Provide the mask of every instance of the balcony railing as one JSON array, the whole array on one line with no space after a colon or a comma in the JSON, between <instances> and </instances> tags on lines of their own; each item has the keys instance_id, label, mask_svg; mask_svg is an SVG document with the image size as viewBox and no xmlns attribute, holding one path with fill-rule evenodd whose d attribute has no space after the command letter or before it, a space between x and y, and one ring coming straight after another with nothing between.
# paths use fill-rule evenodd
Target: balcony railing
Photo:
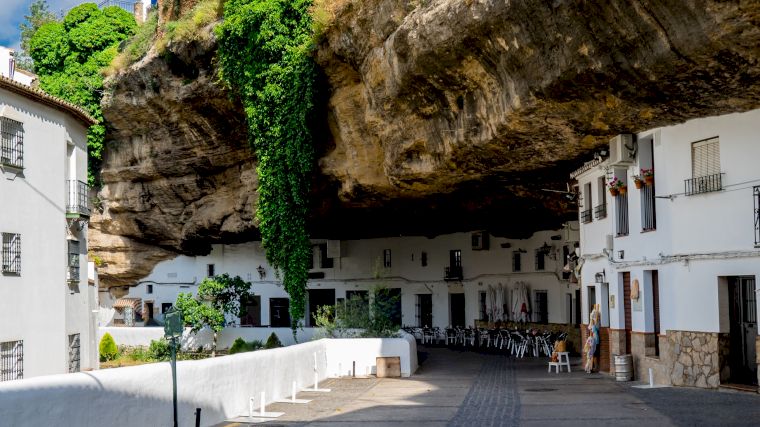
<instances>
[{"instance_id":1,"label":"balcony railing","mask_svg":"<svg viewBox=\"0 0 760 427\"><path fill-rule=\"evenodd\" d=\"M81 181L73 180L67 180L67 198L66 213L68 217L75 216L75 217L82 216L89 217L90 213L88 194L88 188L87 184Z\"/></svg>"},{"instance_id":2,"label":"balcony railing","mask_svg":"<svg viewBox=\"0 0 760 427\"><path fill-rule=\"evenodd\" d=\"M451 266L445 267L444 276L444 280L463 280L463 271L461 266Z\"/></svg>"},{"instance_id":3,"label":"balcony railing","mask_svg":"<svg viewBox=\"0 0 760 427\"><path fill-rule=\"evenodd\" d=\"M622 236L626 236L629 234L628 199L627 193L626 195L619 195L615 197L616 209L615 208L616 216L616 236L620 237Z\"/></svg>"},{"instance_id":4,"label":"balcony railing","mask_svg":"<svg viewBox=\"0 0 760 427\"><path fill-rule=\"evenodd\" d=\"M754 223L755 235L755 246L760 248L760 186L756 186L753 188L754 206L754 213L755 219Z\"/></svg>"},{"instance_id":5,"label":"balcony railing","mask_svg":"<svg viewBox=\"0 0 760 427\"><path fill-rule=\"evenodd\" d=\"M594 210L595 218L598 219L602 219L607 217L607 213L606 204L602 204L597 206L596 206Z\"/></svg>"},{"instance_id":6,"label":"balcony railing","mask_svg":"<svg viewBox=\"0 0 760 427\"><path fill-rule=\"evenodd\" d=\"M651 231L656 229L655 199L655 195L654 184L642 187L640 191L641 201L641 221L642 231Z\"/></svg>"},{"instance_id":7,"label":"balcony railing","mask_svg":"<svg viewBox=\"0 0 760 427\"><path fill-rule=\"evenodd\" d=\"M581 211L581 221L584 223L590 223L592 220L592 210L591 208Z\"/></svg>"},{"instance_id":8,"label":"balcony railing","mask_svg":"<svg viewBox=\"0 0 760 427\"><path fill-rule=\"evenodd\" d=\"M70 282L78 282L80 279L80 270L79 266L69 266L67 269L67 281Z\"/></svg>"},{"instance_id":9,"label":"balcony railing","mask_svg":"<svg viewBox=\"0 0 760 427\"><path fill-rule=\"evenodd\" d=\"M723 173L719 173L710 175L687 179L685 181L685 195L689 196L699 194L718 191L722 190L722 179Z\"/></svg>"}]
</instances>

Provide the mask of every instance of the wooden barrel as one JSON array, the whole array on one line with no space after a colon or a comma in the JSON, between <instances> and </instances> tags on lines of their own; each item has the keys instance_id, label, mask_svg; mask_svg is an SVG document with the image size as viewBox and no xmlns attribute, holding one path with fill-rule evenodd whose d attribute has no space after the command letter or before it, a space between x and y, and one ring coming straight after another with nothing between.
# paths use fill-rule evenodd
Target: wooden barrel
<instances>
[{"instance_id":1,"label":"wooden barrel","mask_svg":"<svg viewBox=\"0 0 760 427\"><path fill-rule=\"evenodd\" d=\"M629 353L624 355L614 355L615 372L615 376L616 380L621 382L626 381L631 381L633 377L632 362L632 357Z\"/></svg>"}]
</instances>

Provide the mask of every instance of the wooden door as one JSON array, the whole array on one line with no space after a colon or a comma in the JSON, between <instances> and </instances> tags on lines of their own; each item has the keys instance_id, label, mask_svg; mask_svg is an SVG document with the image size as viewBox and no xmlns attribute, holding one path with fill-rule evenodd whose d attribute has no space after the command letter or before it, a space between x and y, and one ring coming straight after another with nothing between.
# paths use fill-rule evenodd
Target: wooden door
<instances>
[{"instance_id":1,"label":"wooden door","mask_svg":"<svg viewBox=\"0 0 760 427\"><path fill-rule=\"evenodd\" d=\"M623 294L624 304L624 314L625 318L624 322L625 336L625 348L623 354L631 353L631 333L632 329L631 306L630 272L625 272L623 275L623 286L624 290Z\"/></svg>"},{"instance_id":2,"label":"wooden door","mask_svg":"<svg viewBox=\"0 0 760 427\"><path fill-rule=\"evenodd\" d=\"M660 305L658 277L658 271L653 269L652 273L653 309L654 333L655 337L654 338L655 355L659 356L660 315Z\"/></svg>"}]
</instances>

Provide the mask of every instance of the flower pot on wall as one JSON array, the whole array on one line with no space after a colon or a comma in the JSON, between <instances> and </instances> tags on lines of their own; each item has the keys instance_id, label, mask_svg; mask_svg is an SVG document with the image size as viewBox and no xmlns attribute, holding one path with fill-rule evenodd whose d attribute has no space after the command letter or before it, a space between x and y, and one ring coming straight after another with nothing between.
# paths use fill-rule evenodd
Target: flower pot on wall
<instances>
[{"instance_id":1,"label":"flower pot on wall","mask_svg":"<svg viewBox=\"0 0 760 427\"><path fill-rule=\"evenodd\" d=\"M627 186L621 186L619 189L619 194L622 196L626 195L627 191Z\"/></svg>"},{"instance_id":2,"label":"flower pot on wall","mask_svg":"<svg viewBox=\"0 0 760 427\"><path fill-rule=\"evenodd\" d=\"M637 189L642 189L645 183L643 180L638 179L634 179L634 184L636 188Z\"/></svg>"},{"instance_id":3,"label":"flower pot on wall","mask_svg":"<svg viewBox=\"0 0 760 427\"><path fill-rule=\"evenodd\" d=\"M610 187L609 189L610 195L614 197L618 195L619 193L618 188L616 187Z\"/></svg>"},{"instance_id":4,"label":"flower pot on wall","mask_svg":"<svg viewBox=\"0 0 760 427\"><path fill-rule=\"evenodd\" d=\"M649 186L653 185L654 181L654 176L652 175L648 175L650 176L645 176L644 179L646 185Z\"/></svg>"}]
</instances>

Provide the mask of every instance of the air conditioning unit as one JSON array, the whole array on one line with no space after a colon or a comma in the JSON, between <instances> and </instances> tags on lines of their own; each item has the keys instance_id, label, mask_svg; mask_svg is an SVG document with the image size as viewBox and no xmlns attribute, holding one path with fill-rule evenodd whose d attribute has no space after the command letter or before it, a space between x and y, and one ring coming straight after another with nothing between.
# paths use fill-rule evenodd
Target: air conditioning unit
<instances>
[{"instance_id":1,"label":"air conditioning unit","mask_svg":"<svg viewBox=\"0 0 760 427\"><path fill-rule=\"evenodd\" d=\"M340 240L327 240L327 254L326 254L328 258L340 258L345 256L344 250Z\"/></svg>"},{"instance_id":2,"label":"air conditioning unit","mask_svg":"<svg viewBox=\"0 0 760 427\"><path fill-rule=\"evenodd\" d=\"M471 236L472 250L489 250L489 233L482 231L473 232Z\"/></svg>"},{"instance_id":3,"label":"air conditioning unit","mask_svg":"<svg viewBox=\"0 0 760 427\"><path fill-rule=\"evenodd\" d=\"M620 134L610 140L609 145L609 161L611 166L620 165L630 165L634 163L636 154L636 149L632 134Z\"/></svg>"}]
</instances>

